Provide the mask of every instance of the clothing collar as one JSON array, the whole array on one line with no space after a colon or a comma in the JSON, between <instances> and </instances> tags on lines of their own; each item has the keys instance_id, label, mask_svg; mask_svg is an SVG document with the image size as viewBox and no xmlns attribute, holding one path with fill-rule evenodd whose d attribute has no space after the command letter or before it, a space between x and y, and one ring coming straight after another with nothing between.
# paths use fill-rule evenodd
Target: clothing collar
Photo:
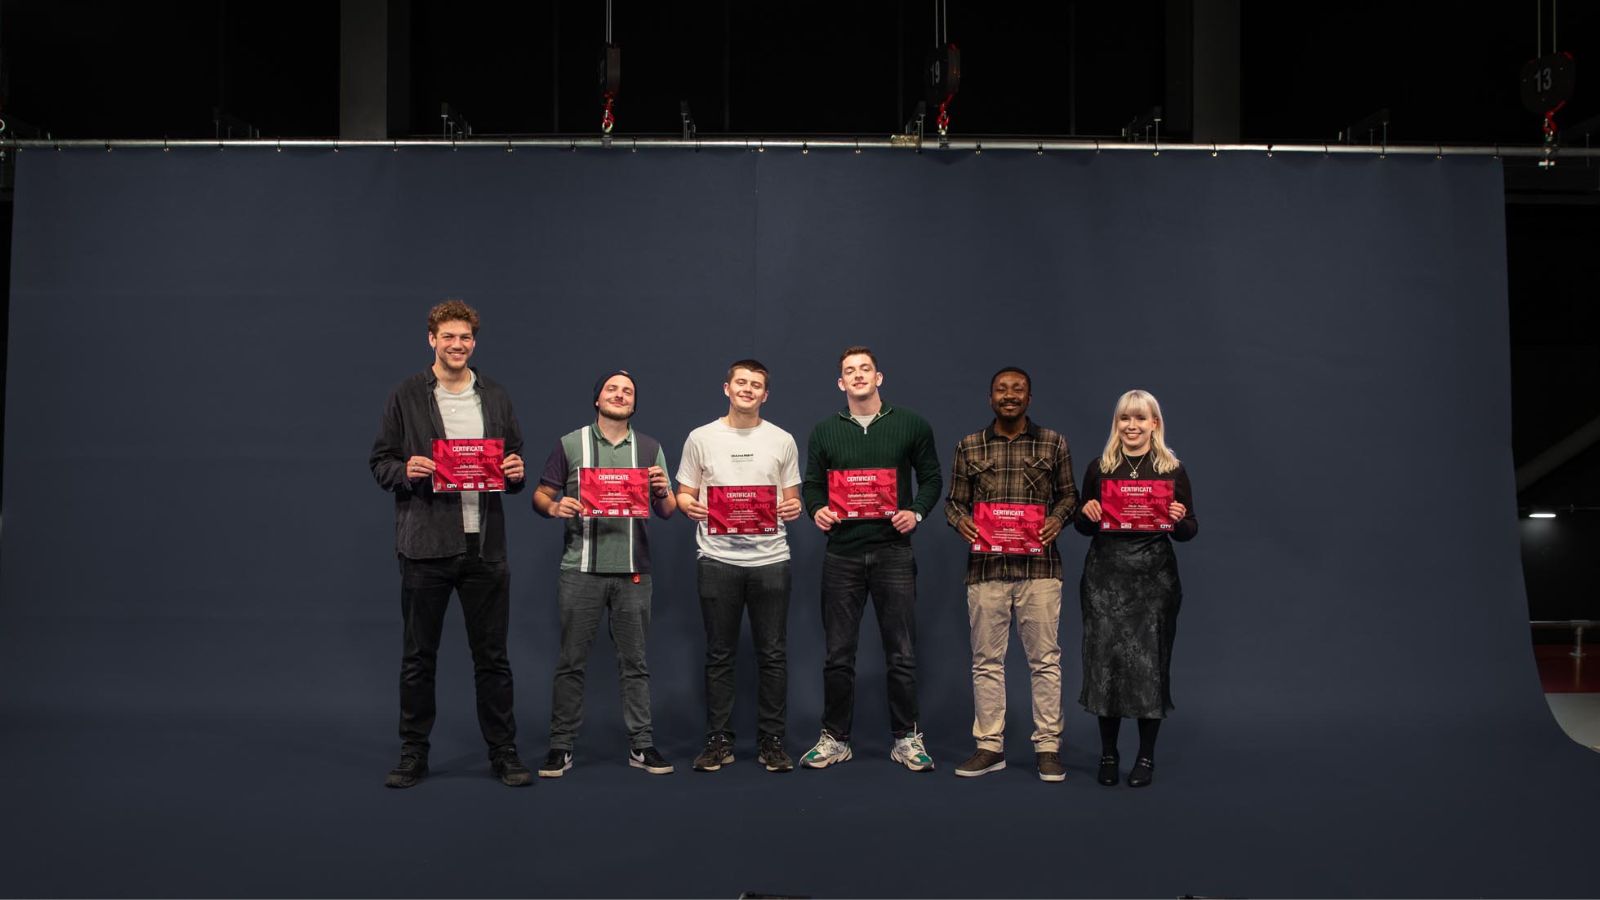
<instances>
[{"instance_id":1,"label":"clothing collar","mask_svg":"<svg viewBox=\"0 0 1600 900\"><path fill-rule=\"evenodd\" d=\"M634 432L630 424L627 433L622 440L612 445L607 437L599 430L597 422L592 422L589 426L592 436L597 443L604 443L611 446L621 446L629 443L633 440Z\"/></svg>"},{"instance_id":2,"label":"clothing collar","mask_svg":"<svg viewBox=\"0 0 1600 900\"><path fill-rule=\"evenodd\" d=\"M431 365L424 370L426 382L430 388L437 388L439 380ZM475 391L479 389L482 380L476 368L469 365L469 371L473 374L472 383L472 387Z\"/></svg>"},{"instance_id":3,"label":"clothing collar","mask_svg":"<svg viewBox=\"0 0 1600 900\"><path fill-rule=\"evenodd\" d=\"M883 402L878 412L874 417L872 421L876 421L892 412L893 408L887 402ZM847 408L839 413L840 418L854 422L854 416L850 412L848 406Z\"/></svg>"},{"instance_id":4,"label":"clothing collar","mask_svg":"<svg viewBox=\"0 0 1600 900\"><path fill-rule=\"evenodd\" d=\"M1025 429L1018 437L1028 437L1037 439L1040 435L1038 428L1029 417L1025 417ZM1007 441L1012 440L1000 435L996 430L994 420L984 430L984 441L997 440Z\"/></svg>"}]
</instances>

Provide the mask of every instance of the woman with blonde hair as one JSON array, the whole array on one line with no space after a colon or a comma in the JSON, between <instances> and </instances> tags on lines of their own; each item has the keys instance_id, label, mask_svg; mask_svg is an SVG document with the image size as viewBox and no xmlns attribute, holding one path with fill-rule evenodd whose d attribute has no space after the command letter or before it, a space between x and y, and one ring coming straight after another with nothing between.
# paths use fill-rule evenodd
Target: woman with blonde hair
<instances>
[{"instance_id":1,"label":"woman with blonde hair","mask_svg":"<svg viewBox=\"0 0 1600 900\"><path fill-rule=\"evenodd\" d=\"M1143 390L1131 390L1120 397L1114 410L1111 432L1102 454L1090 463L1079 490L1084 502L1074 523L1080 533L1094 536L1086 556L1080 590L1083 620L1083 688L1078 702L1099 718L1102 748L1097 780L1105 786L1119 783L1118 734L1122 718L1138 719L1139 751L1127 781L1131 787L1149 786L1153 777L1155 740L1162 720L1173 707L1170 694L1170 659L1182 592L1172 540L1189 541L1197 532L1188 472L1166 443L1164 421L1157 399Z\"/></svg>"}]
</instances>

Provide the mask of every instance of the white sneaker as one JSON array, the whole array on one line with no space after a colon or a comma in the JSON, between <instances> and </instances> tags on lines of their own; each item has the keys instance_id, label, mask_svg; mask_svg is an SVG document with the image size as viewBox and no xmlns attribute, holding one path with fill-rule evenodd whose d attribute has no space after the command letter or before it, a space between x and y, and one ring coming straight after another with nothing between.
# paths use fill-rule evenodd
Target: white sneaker
<instances>
[{"instance_id":1,"label":"white sneaker","mask_svg":"<svg viewBox=\"0 0 1600 900\"><path fill-rule=\"evenodd\" d=\"M823 731L816 745L804 754L799 762L802 767L817 769L821 769L836 763L847 761L852 758L852 750L848 743L840 742L827 732Z\"/></svg>"},{"instance_id":2,"label":"white sneaker","mask_svg":"<svg viewBox=\"0 0 1600 900\"><path fill-rule=\"evenodd\" d=\"M906 766L910 770L918 772L934 770L934 762L925 750L921 732L914 732L896 740L891 755L891 759Z\"/></svg>"}]
</instances>

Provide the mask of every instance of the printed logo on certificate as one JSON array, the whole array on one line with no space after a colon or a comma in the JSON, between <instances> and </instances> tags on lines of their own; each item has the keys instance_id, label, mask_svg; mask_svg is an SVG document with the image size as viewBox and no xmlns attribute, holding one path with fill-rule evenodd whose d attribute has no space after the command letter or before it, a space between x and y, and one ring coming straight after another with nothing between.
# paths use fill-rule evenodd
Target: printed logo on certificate
<instances>
[{"instance_id":1,"label":"printed logo on certificate","mask_svg":"<svg viewBox=\"0 0 1600 900\"><path fill-rule=\"evenodd\" d=\"M1174 525L1167 510L1174 499L1174 481L1170 479L1101 479L1100 484L1100 503L1102 508L1101 531L1157 532L1173 530Z\"/></svg>"},{"instance_id":2,"label":"printed logo on certificate","mask_svg":"<svg viewBox=\"0 0 1600 900\"><path fill-rule=\"evenodd\" d=\"M432 477L432 489L436 492L477 492L504 491L506 487L503 470L504 440L500 438L477 439L435 439L432 444L432 457L435 467Z\"/></svg>"},{"instance_id":3,"label":"printed logo on certificate","mask_svg":"<svg viewBox=\"0 0 1600 900\"><path fill-rule=\"evenodd\" d=\"M897 471L892 468L873 469L828 470L828 506L843 520L879 519L891 517L897 507Z\"/></svg>"},{"instance_id":4,"label":"printed logo on certificate","mask_svg":"<svg viewBox=\"0 0 1600 900\"><path fill-rule=\"evenodd\" d=\"M579 470L579 497L585 517L649 517L649 477L647 468L608 468L584 467Z\"/></svg>"},{"instance_id":5,"label":"printed logo on certificate","mask_svg":"<svg viewBox=\"0 0 1600 900\"><path fill-rule=\"evenodd\" d=\"M1039 534L1045 518L1045 509L1042 505L994 502L977 502L973 510L973 517L978 536L971 546L972 552L997 554L1042 555L1045 551Z\"/></svg>"},{"instance_id":6,"label":"printed logo on certificate","mask_svg":"<svg viewBox=\"0 0 1600 900\"><path fill-rule=\"evenodd\" d=\"M711 486L707 488L706 504L708 513L707 532L712 535L761 535L777 533L777 487L773 485L749 486Z\"/></svg>"}]
</instances>

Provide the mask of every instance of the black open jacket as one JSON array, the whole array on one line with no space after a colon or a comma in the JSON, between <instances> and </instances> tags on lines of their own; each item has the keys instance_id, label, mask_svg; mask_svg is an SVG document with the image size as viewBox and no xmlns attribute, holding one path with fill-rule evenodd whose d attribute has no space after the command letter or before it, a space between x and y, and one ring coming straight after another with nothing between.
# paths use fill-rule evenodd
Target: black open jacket
<instances>
[{"instance_id":1,"label":"black open jacket","mask_svg":"<svg viewBox=\"0 0 1600 900\"><path fill-rule=\"evenodd\" d=\"M412 559L446 558L466 552L460 494L432 492L430 479L406 479L406 460L413 456L432 457L432 441L447 437L434 393L438 380L430 368L401 382L388 397L368 464L379 486L395 494L397 554ZM506 455L522 455L523 441L507 390L473 370L483 409L484 438L504 438ZM505 518L499 492L483 492L481 496L480 555L487 560L506 559ZM526 485L526 478L518 482L507 482L507 493L519 493Z\"/></svg>"}]
</instances>

